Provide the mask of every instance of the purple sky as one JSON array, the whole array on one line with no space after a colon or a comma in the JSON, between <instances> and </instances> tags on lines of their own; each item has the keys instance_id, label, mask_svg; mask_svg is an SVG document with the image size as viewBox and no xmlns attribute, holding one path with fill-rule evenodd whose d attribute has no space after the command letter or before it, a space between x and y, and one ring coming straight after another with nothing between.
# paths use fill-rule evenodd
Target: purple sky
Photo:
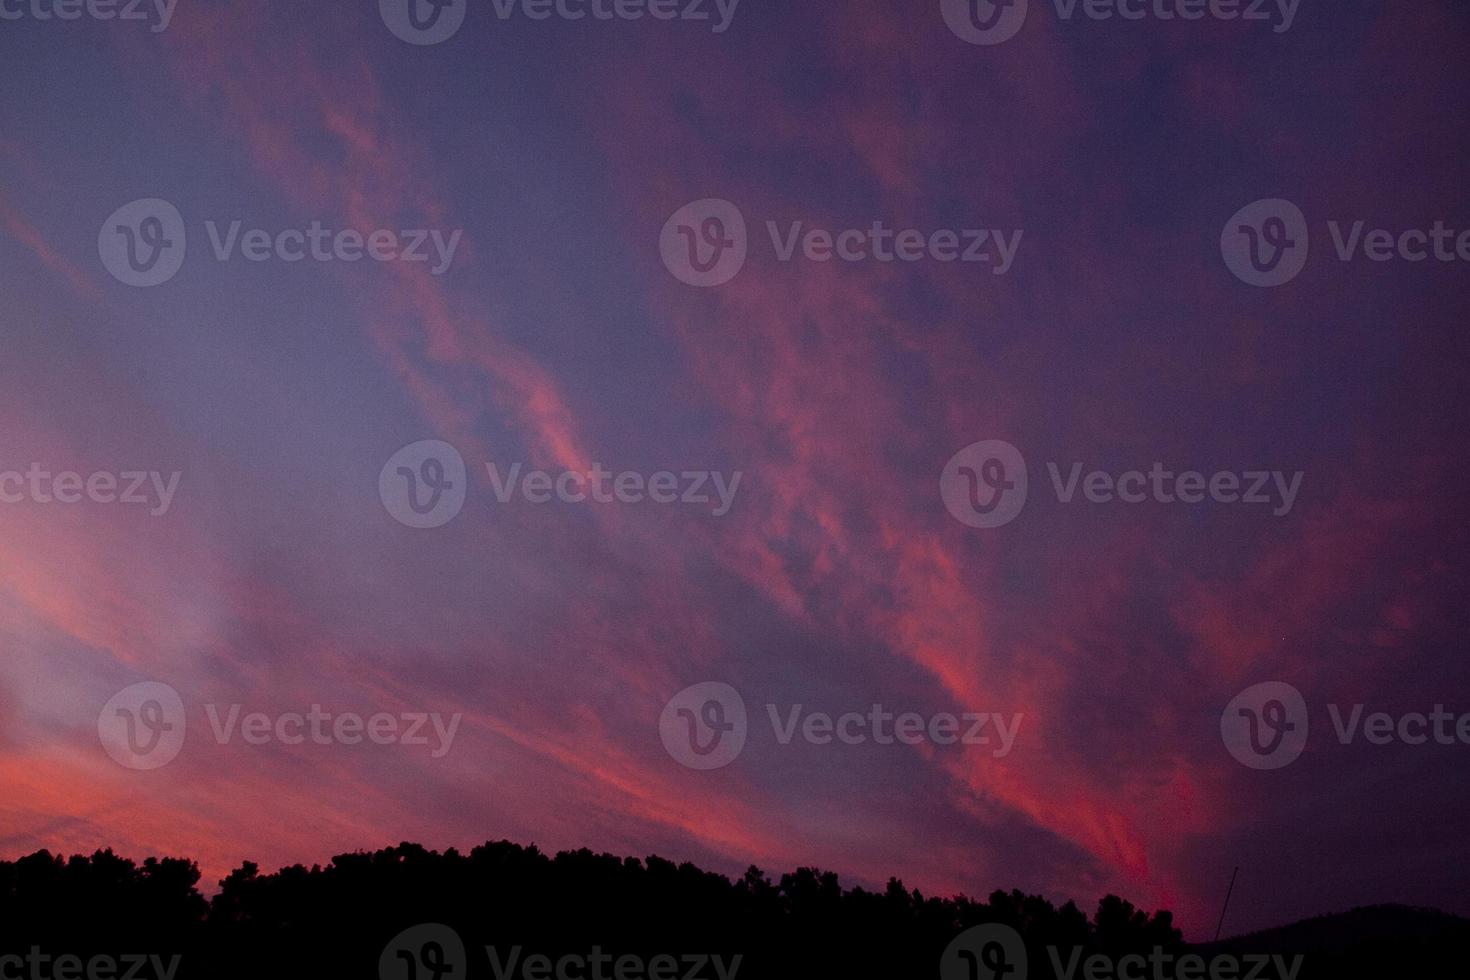
<instances>
[{"instance_id":1,"label":"purple sky","mask_svg":"<svg viewBox=\"0 0 1470 980\"><path fill-rule=\"evenodd\" d=\"M420 46L394 36L377 4L179 1L168 22L39 19L52 0L0 3L0 160L0 855L101 848L196 857L212 882L246 859L273 866L411 839L439 849L496 838L692 860L727 873L815 864L869 886L895 875L930 894L1020 888L1090 905L1107 890L1176 913L1189 938L1209 937L1233 866L1241 867L1227 932L1390 900L1468 912L1469 739L1404 741L1405 715L1470 712L1466 625L1469 242L1470 11L1463 4L1304 0L1291 22L1178 18L1096 19L1057 0L1031 0L1022 28L1004 43L970 44L947 25L941 3L744 2L709 21L499 18L494 0L471 0L452 38ZM866 713L877 703L893 713L1020 716L1013 745L781 742L767 712ZM233 705L250 712L460 716L451 747L217 739L210 720ZM217 256L210 234L255 229L458 233L451 261L329 261ZM796 222L807 230L997 231L1014 249L1003 275L994 261L822 261L779 253ZM731 505L688 503L498 500L494 472L579 472L719 474ZM1028 464L1026 506L1002 527L974 528L950 515L940 477L957 452L986 439L1010 442ZM167 766L128 769L98 742L109 699L143 681L173 687L187 714L187 740ZM659 718L678 692L706 681L732 685L749 709L744 751L716 770L680 765ZM1262 682L1288 683L1304 697L1311 733L1299 758L1273 770L1240 764L1221 735L1237 695ZM424 439L451 443L467 464L464 508L440 528L408 527L378 478L399 451ZM1085 474L1151 470L1278 474L1296 490L1271 502L1089 499ZM147 198L173 205L188 239L182 267L158 286L129 286L98 249L123 205ZM1311 244L1299 274L1272 288L1247 284L1222 249L1252 202L1278 198L1300 209ZM661 234L709 230L671 215L710 198L731 203L746 224L744 267L715 287L682 282ZM179 475L166 507L35 492L28 472ZM1358 704L1394 719L1387 744L1333 730ZM1437 221L1453 235L1412 261Z\"/></svg>"}]
</instances>

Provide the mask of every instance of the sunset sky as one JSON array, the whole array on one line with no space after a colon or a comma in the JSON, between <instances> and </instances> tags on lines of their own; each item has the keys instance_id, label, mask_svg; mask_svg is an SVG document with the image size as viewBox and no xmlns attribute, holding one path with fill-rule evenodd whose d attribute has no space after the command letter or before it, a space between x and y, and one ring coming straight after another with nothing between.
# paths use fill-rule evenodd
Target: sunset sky
<instances>
[{"instance_id":1,"label":"sunset sky","mask_svg":"<svg viewBox=\"0 0 1470 980\"><path fill-rule=\"evenodd\" d=\"M1341 742L1328 710L1470 714L1467 598L1470 257L1341 261L1332 228L1470 230L1470 8L1453 1L1304 0L1291 22L1090 19L1035 0L1017 37L972 45L948 27L939 0L869 3L747 0L708 21L499 18L493 0L469 0L465 23L442 44L412 45L393 35L377 2L179 1L168 22L40 19L0 21L0 472L178 473L168 507L8 498L0 506L0 859L49 850L194 857L210 886L246 859L271 868L409 840L442 850L495 839L687 860L729 874L815 865L872 888L895 876L928 895L1018 888L1091 907L1107 891L1174 912L1190 940L1212 936L1232 868L1240 866L1227 933L1367 904L1402 901L1470 915L1470 744ZM217 743L206 706L252 711L461 714L453 746ZM780 743L765 705L808 711L1020 714L1014 746ZM782 259L767 228L1022 231L1012 265ZM741 474L731 505L497 500L487 463L530 470ZM452 262L218 260L208 232L241 228L460 232ZM1292 505L1061 500L1050 473L1149 471L1302 474ZM1242 766L1221 741L1221 714L1241 691L1270 680L1293 685L1310 705L1311 737L1300 759L1273 771ZM660 714L679 691L712 680L739 690L751 719L740 757L708 772L679 764L660 739ZM451 443L469 467L464 510L440 528L409 528L384 505L378 477L397 452L424 439ZM187 708L188 740L170 764L140 772L118 764L99 743L99 712L140 681L173 687ZM1029 465L1028 502L1004 527L968 527L947 510L940 477L956 452L985 439L1010 442ZM1222 256L1221 231L1251 202L1281 198L1300 207L1312 239L1301 275L1273 289L1246 284ZM659 243L672 214L707 198L732 202L748 226L747 262L727 284L692 287L667 268ZM98 249L112 214L137 199L167 200L183 217L188 255L169 281L140 289L111 274Z\"/></svg>"}]
</instances>

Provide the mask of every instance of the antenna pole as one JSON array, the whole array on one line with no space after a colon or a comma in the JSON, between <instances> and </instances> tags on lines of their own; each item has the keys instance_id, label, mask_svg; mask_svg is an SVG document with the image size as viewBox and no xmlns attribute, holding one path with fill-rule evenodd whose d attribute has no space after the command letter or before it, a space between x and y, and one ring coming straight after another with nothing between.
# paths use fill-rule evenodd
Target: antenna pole
<instances>
[{"instance_id":1,"label":"antenna pole","mask_svg":"<svg viewBox=\"0 0 1470 980\"><path fill-rule=\"evenodd\" d=\"M1228 906L1239 869L1237 865L1232 874L1232 876L1220 917L1215 936L1215 941L1219 940L1220 935Z\"/></svg>"}]
</instances>

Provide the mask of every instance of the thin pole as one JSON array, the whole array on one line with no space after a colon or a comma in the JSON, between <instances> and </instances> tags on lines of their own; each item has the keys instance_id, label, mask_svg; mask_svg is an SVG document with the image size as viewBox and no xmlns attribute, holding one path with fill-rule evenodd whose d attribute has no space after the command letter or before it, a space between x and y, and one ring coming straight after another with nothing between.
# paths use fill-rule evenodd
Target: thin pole
<instances>
[{"instance_id":1,"label":"thin pole","mask_svg":"<svg viewBox=\"0 0 1470 980\"><path fill-rule=\"evenodd\" d=\"M1215 941L1219 940L1220 935L1228 906L1239 869L1237 865L1233 873L1222 910L1215 936Z\"/></svg>"}]
</instances>

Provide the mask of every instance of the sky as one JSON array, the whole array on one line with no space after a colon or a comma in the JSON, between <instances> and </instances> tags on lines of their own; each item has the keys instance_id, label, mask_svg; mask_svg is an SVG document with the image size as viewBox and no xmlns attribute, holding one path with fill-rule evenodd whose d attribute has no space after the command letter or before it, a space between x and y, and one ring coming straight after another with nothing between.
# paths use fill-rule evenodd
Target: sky
<instances>
[{"instance_id":1,"label":"sky","mask_svg":"<svg viewBox=\"0 0 1470 980\"><path fill-rule=\"evenodd\" d=\"M1469 227L1470 10L1452 1L1261 3L1262 18L1166 17L1191 0L1096 6L1031 0L986 33L964 3L669 2L664 19L460 0L420 30L397 1L139 4L136 18L52 17L56 0L0 3L0 859L39 850L190 856L211 884L248 859L272 868L405 841L463 849L491 839L687 860L732 875L816 865L871 888L894 876L929 895L1021 889L1089 907L1108 891L1173 913L1191 940L1211 937L1233 869L1240 869L1224 931L1237 933L1365 904L1403 902L1468 914L1470 665L1465 649ZM874 712L919 716L909 739L885 738Z\"/></svg>"}]
</instances>

